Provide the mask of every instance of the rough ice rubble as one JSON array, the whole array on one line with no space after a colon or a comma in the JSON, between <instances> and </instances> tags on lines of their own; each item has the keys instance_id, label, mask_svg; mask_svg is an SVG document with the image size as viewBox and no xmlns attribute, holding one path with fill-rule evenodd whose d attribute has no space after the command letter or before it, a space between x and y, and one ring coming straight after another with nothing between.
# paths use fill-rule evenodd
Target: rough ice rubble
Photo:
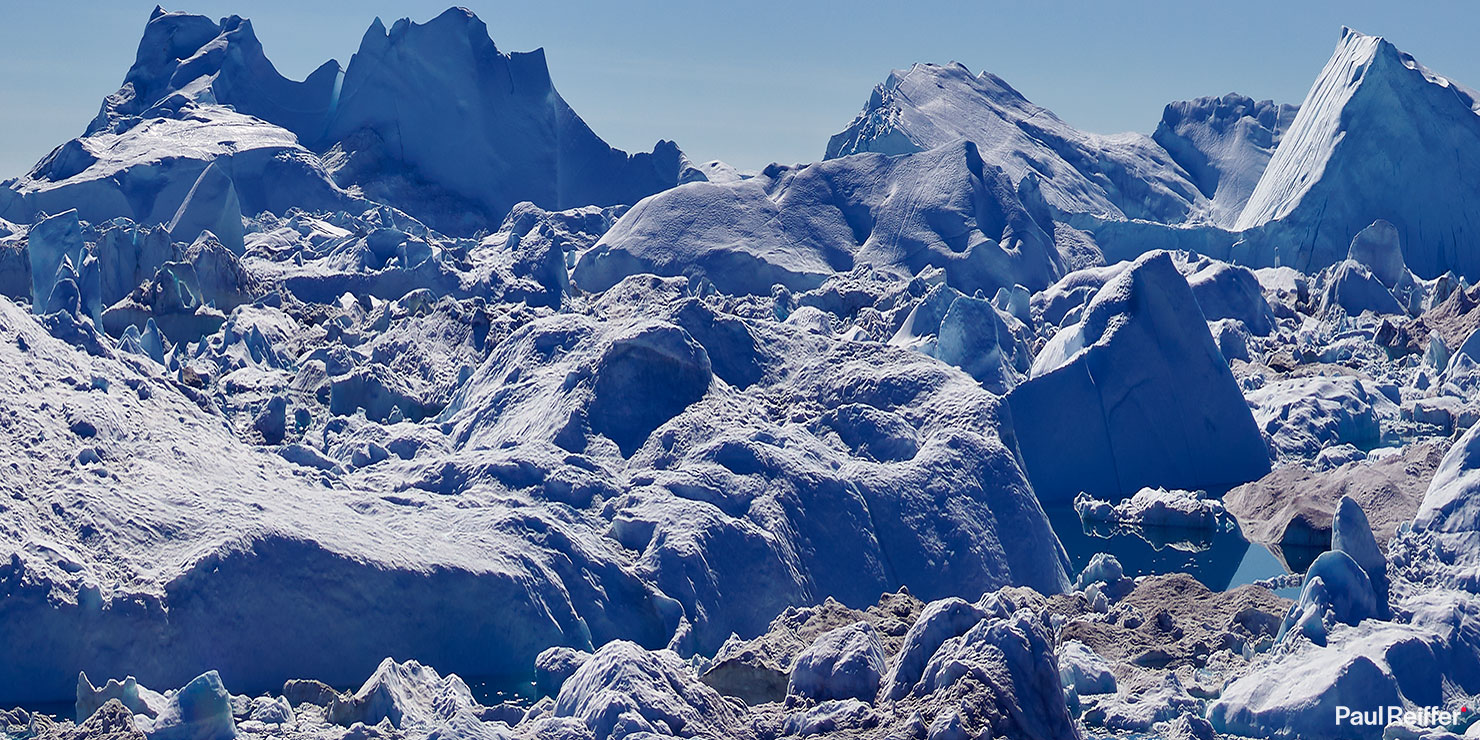
<instances>
[{"instance_id":1,"label":"rough ice rubble","mask_svg":"<svg viewBox=\"0 0 1480 740\"><path fill-rule=\"evenodd\" d=\"M1006 450L988 438L951 431L958 420L994 418L997 401L969 379L908 350L885 350L892 362L884 369L869 361L879 350L764 323L735 325L764 374L744 390L710 374L709 347L734 349L732 336L714 331L711 311L691 299L668 307L666 321L614 318L601 324L575 315L537 320L510 337L479 369L443 412L455 449L447 462L420 466L412 485L433 490L491 473L516 486L542 485L543 495L580 507L599 506L615 540L639 555L638 568L684 606L699 650L711 652L733 631L755 633L786 606L828 593L853 604L904 583L922 595L989 589L1019 581L1051 592L1064 587L1063 560L1031 555L1017 544L1053 542L1050 530ZM645 398L643 417L612 416L609 383L624 376L623 398ZM508 448L528 473L517 477L490 465L488 453ZM622 491L601 482L604 466L626 467ZM783 410L775 420L754 413L756 398ZM682 382L643 381L672 366ZM1040 532L1031 538L996 538L997 529ZM733 553L729 563L701 557L710 550ZM960 512L940 519L940 506ZM932 533L927 547L915 531Z\"/></svg>"},{"instance_id":2,"label":"rough ice rubble","mask_svg":"<svg viewBox=\"0 0 1480 740\"><path fill-rule=\"evenodd\" d=\"M889 342L893 345L909 347L961 368L993 393L1005 393L1022 381L1030 369L1033 354L1027 344L1027 327L1016 317L1002 312L991 302L963 295L948 285L935 285L914 307Z\"/></svg>"},{"instance_id":3,"label":"rough ice rubble","mask_svg":"<svg viewBox=\"0 0 1480 740\"><path fill-rule=\"evenodd\" d=\"M1117 580L1113 561L1107 559L1088 568L1077 592L1053 597L1047 602L1057 628L1061 671L1088 664L1091 673L1099 676L1091 692L1065 686L1069 707L1092 733L1137 731L1160 737L1170 735L1168 724L1188 724L1193 729L1205 726L1202 716L1208 698L1215 697L1223 681L1244 671L1248 655L1255 655L1270 644L1288 603L1259 587L1245 586L1225 592L1212 592L1185 573ZM1093 668L1096 664L1106 666L1112 675L1107 677Z\"/></svg>"},{"instance_id":4,"label":"rough ice rubble","mask_svg":"<svg viewBox=\"0 0 1480 740\"><path fill-rule=\"evenodd\" d=\"M160 718L174 718L177 705L199 707L188 729L201 738L404 736L408 737L541 738L776 737L782 734L883 738L922 734L931 726L954 737L1004 736L1046 740L1080 737L1063 694L1043 597L1031 592L1008 589L990 594L963 611L960 599L931 605L925 612L905 594L886 595L863 622L840 629L856 636L878 622L888 632L875 634L867 663L876 682L884 671L901 678L898 695L840 699L794 694L785 701L748 705L712 689L693 667L670 650L648 650L626 641L613 641L585 658L553 694L532 704L481 705L458 676L444 676L415 662L386 659L355 693L341 693L312 681L289 681L279 696L276 691L252 699L228 694L214 672L197 678L179 692L170 692ZM841 630L820 633L807 628L813 619L845 618L846 609L834 603L827 614L814 611L800 623L779 623L755 642L801 672L813 665L850 666L851 639L832 639ZM85 719L94 725L110 722L152 733L176 725L129 714L114 700ZM824 694L855 685L856 673L815 674ZM966 617L950 624L922 618L944 606ZM893 647L882 656L880 637ZM902 671L894 665L908 656L909 664ZM181 736L167 729L158 736Z\"/></svg>"},{"instance_id":5,"label":"rough ice rubble","mask_svg":"<svg viewBox=\"0 0 1480 740\"><path fill-rule=\"evenodd\" d=\"M1056 657L1060 667L1060 675L1063 686L1075 696L1083 695L1113 693L1116 689L1116 680L1107 662L1085 644L1071 640L1060 645L1056 651Z\"/></svg>"},{"instance_id":6,"label":"rough ice rubble","mask_svg":"<svg viewBox=\"0 0 1480 740\"><path fill-rule=\"evenodd\" d=\"M1361 378L1348 376L1311 376L1271 382L1247 394L1255 422L1270 439L1273 450L1281 458L1313 459L1321 450L1337 445L1351 444L1367 450L1382 443L1383 423L1395 420L1399 412L1397 404Z\"/></svg>"},{"instance_id":7,"label":"rough ice rubble","mask_svg":"<svg viewBox=\"0 0 1480 740\"><path fill-rule=\"evenodd\" d=\"M189 424L213 427L196 454L259 465L270 481L224 498L218 507L235 529L195 532L200 547L223 549L185 572L225 575L175 576L168 555L153 559L166 605L177 594L245 588L260 574L297 562L277 577L283 595L310 585L290 574L320 570L336 579L369 580L363 598L377 600L401 578L413 588L462 588L506 604L537 598L553 615L532 615L531 632L504 629L499 638L535 649L563 641L587 648L619 633L661 646L689 611L692 645L713 647L733 630L757 630L783 606L832 592L852 599L902 583L936 594L1026 581L1050 593L1064 587L1063 557L1044 560L1039 547L1055 541L1008 451L993 439L996 401L969 378L913 351L887 349L892 365L879 367L869 346L719 315L698 301L672 303L666 335L715 348L712 383L728 395L746 387L755 395L702 406L681 421L677 462L659 447L633 450L635 492L606 513L563 513L615 497L612 467L623 452L609 434L633 442L597 403L595 430L577 428L593 457L523 449L494 464L464 464L489 452L479 441L460 454L437 427L409 424L414 408L398 404L376 423L345 407L334 416L335 379L360 362L434 368L428 383L447 390L473 378L459 371L457 357L478 357L477 322L468 322L470 300L413 293L399 300L355 299L308 305L285 293L238 306L204 342L171 344L162 369L140 355L118 355L123 367L62 370L58 375L104 378L86 393L142 387L141 407L116 426L79 414L95 430L82 451L56 450L49 463L93 467L79 482L78 511L112 511L85 494L94 478L129 458L165 491L186 481L140 463L162 458L156 447L114 448L116 428L155 428L158 440L194 435L154 421L152 405L183 409ZM214 598L192 601L208 611L172 608L172 622L218 644L216 666L252 689L286 670L275 661L305 661L314 675L340 682L364 660L341 660L357 643L322 641L263 654L211 632ZM132 672L164 684L184 677L136 632L104 627L99 638L116 642L117 663L89 668L116 675ZM476 660L481 672L526 660L522 649L497 640L483 651L447 660L455 645L432 646L410 629L404 651L465 672ZM884 514L870 528L808 515L812 503L834 497ZM325 466L323 472L288 465L235 447L222 421L252 440L281 435L284 457ZM560 597L497 595L501 575L486 564L492 561L537 583L565 582ZM732 529L761 543L775 560L771 571L746 572L724 538ZM64 366L91 362L38 333L7 348L16 362L40 351ZM756 576L781 586L776 599L734 614L728 594L743 593ZM470 529L483 544L456 541L409 556L399 549L437 532ZM524 492L469 511L440 495L471 490ZM728 553L738 566L710 573L691 568L690 546ZM159 511L153 502L132 514L172 532L194 504ZM420 519L391 540L353 533L357 518L370 531L403 514ZM388 601L351 622L329 621L368 640L354 625L391 619L400 602ZM251 619L316 621L276 606L269 589ZM545 531L543 549L510 561L517 531ZM257 498L273 490L323 487L322 494L294 496L288 512ZM875 584L848 584L859 551L880 564ZM602 584L592 611L560 613L560 600L583 601L588 578ZM19 571L50 588L74 588L65 568L39 577L27 559ZM621 364L592 358L592 388L624 374ZM598 310L613 318L601 330L642 323L619 318L627 309L615 295ZM492 311L487 348L512 332L497 323L529 321ZM605 614L601 601L652 604L652 612ZM696 497L715 502L703 530L690 526ZM320 542L318 527L334 525L356 544ZM630 544L645 555L637 576L616 547ZM712 429L738 420L751 431L725 440ZM753 398L764 408L796 408L775 421L756 415ZM677 603L638 584L651 577L679 596ZM447 343L406 343L431 329L446 333ZM103 604L112 603L113 575L98 578ZM266 255L251 251L242 262L256 272ZM748 522L735 507L758 498L752 517ZM136 539L137 557L154 547L149 535ZM447 613L467 629L484 618ZM933 512L941 505L961 512L942 522ZM997 538L1003 532L1037 531L1034 538ZM564 384L570 364L559 364L550 374ZM356 492L369 488L394 491L377 499ZM345 519L339 502L355 502L356 513ZM322 229L302 218L310 240ZM228 466L220 480L235 479L242 471ZM796 531L794 542L764 533ZM280 474L301 480L295 484L272 483ZM207 409L219 401L226 419ZM348 393L363 408L369 396ZM17 332L39 331L16 320ZM652 300L644 288L632 300ZM125 565L117 578L135 578Z\"/></svg>"},{"instance_id":8,"label":"rough ice rubble","mask_svg":"<svg viewBox=\"0 0 1480 740\"><path fill-rule=\"evenodd\" d=\"M92 357L54 339L7 301L0 303L6 394L21 401L7 413L4 440L17 472L5 484L13 497L44 497L56 507L7 507L6 537L15 547L3 570L7 593L6 633L26 627L28 640L6 642L2 677L8 701L41 700L70 694L79 666L96 675L137 675L148 684L184 683L195 656L210 654L213 665L246 689L267 687L296 672L342 682L367 669L367 656L393 648L459 669L522 671L542 645L601 638L611 618L623 624L612 633L666 640L658 611L583 620L572 604L601 610L600 601L566 590L590 577L609 598L632 606L660 598L627 570L600 536L560 515L517 505L461 509L430 499L413 506L315 481L306 471L239 442L217 414L201 409L177 383L129 356ZM564 556L522 547L519 532L532 525L567 534ZM443 608L431 620L416 602L440 592ZM274 650L261 650L257 634L275 634ZM303 601L304 592L337 594L332 600ZM506 605L496 616L476 605L484 601ZM38 480L56 481L43 490L26 482ZM231 596L250 590L251 601ZM75 638L85 623L88 640Z\"/></svg>"},{"instance_id":9,"label":"rough ice rubble","mask_svg":"<svg viewBox=\"0 0 1480 740\"><path fill-rule=\"evenodd\" d=\"M562 685L549 717L534 722L549 724L573 721L585 727L593 736L619 738L641 733L685 737L711 735L744 738L752 735L742 721L743 711L699 680L677 656L667 651L649 652L630 642L616 641L603 646Z\"/></svg>"},{"instance_id":10,"label":"rough ice rubble","mask_svg":"<svg viewBox=\"0 0 1480 740\"><path fill-rule=\"evenodd\" d=\"M1378 550L1361 510L1345 499L1333 524L1341 548L1320 556L1308 572L1300 602L1293 606L1282 627L1281 646L1229 686L1207 712L1216 729L1237 734L1279 737L1392 737L1395 727L1332 725L1336 706L1375 707L1447 707L1471 701L1477 689L1476 672L1480 632L1475 631L1477 604L1474 581L1451 576L1464 570L1459 561L1445 559L1444 546L1433 541L1432 519L1421 514L1395 538L1386 558ZM1452 448L1429 490L1425 504L1454 495L1472 464L1467 453L1477 435L1472 431Z\"/></svg>"},{"instance_id":11,"label":"rough ice rubble","mask_svg":"<svg viewBox=\"0 0 1480 740\"><path fill-rule=\"evenodd\" d=\"M771 621L763 634L745 641L734 635L725 642L701 671L701 680L728 696L738 697L751 706L785 701L795 663L822 635L850 628L857 630L860 622L870 625L882 651L885 665L890 664L899 650L908 631L916 621L925 605L902 588L898 593L882 595L878 603L863 610L849 608L830 598L817 605L788 608ZM829 652L819 651L819 660L825 660Z\"/></svg>"},{"instance_id":12,"label":"rough ice rubble","mask_svg":"<svg viewBox=\"0 0 1480 740\"><path fill-rule=\"evenodd\" d=\"M1212 341L1192 293L1167 253L1154 253L1141 258L1100 287L1083 310L1080 322L1059 330L1035 357L1031 379L1013 389L1010 400L1017 439L1036 493L1046 500L1070 500L1080 492L1119 499L1149 484L1190 488L1238 484L1269 472L1269 458L1227 363Z\"/></svg>"}]
</instances>

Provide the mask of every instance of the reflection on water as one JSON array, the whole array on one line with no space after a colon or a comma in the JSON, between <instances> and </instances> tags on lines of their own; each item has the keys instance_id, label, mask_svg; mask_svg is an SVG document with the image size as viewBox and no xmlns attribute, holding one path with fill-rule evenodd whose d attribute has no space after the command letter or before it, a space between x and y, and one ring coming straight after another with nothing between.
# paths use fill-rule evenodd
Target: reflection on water
<instances>
[{"instance_id":1,"label":"reflection on water","mask_svg":"<svg viewBox=\"0 0 1480 740\"><path fill-rule=\"evenodd\" d=\"M1290 572L1277 557L1262 545L1251 545L1236 527L1231 531L1219 531L1152 528L1135 532L1099 523L1083 523L1070 504L1044 508L1071 561L1072 576L1084 568L1097 552L1113 554L1120 562L1127 576L1134 576L1182 572L1191 575L1210 589L1220 591ZM1282 590L1279 595L1290 596Z\"/></svg>"},{"instance_id":2,"label":"reflection on water","mask_svg":"<svg viewBox=\"0 0 1480 740\"><path fill-rule=\"evenodd\" d=\"M1304 573L1318 556L1330 549L1329 546L1325 547L1281 544L1276 544L1269 547L1274 556L1291 572Z\"/></svg>"}]
</instances>

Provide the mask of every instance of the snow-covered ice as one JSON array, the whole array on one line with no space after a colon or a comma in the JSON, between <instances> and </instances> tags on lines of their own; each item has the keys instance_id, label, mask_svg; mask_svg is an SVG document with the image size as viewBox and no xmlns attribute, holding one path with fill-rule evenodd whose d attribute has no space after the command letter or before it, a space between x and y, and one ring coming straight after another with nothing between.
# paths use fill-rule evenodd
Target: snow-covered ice
<instances>
[{"instance_id":1,"label":"snow-covered ice","mask_svg":"<svg viewBox=\"0 0 1480 740\"><path fill-rule=\"evenodd\" d=\"M815 162L744 171L719 161L694 164L670 141L632 156L609 146L559 96L543 51L504 53L472 12L453 8L425 22L373 20L349 63L325 62L300 82L277 72L248 20L152 11L132 66L91 123L0 189L0 596L0 735L68 740L858 738L972 739L1470 737L1480 723L1336 725L1336 707L1461 708L1480 696L1480 292L1468 213L1480 148L1475 95L1379 39L1349 31L1301 106L1231 94L1168 104L1153 135L1080 132L990 73L924 63L893 73ZM1120 534L1152 541L1149 560Z\"/></svg>"},{"instance_id":2,"label":"snow-covered ice","mask_svg":"<svg viewBox=\"0 0 1480 740\"><path fill-rule=\"evenodd\" d=\"M1083 310L1080 321L1057 331L1035 357L1030 380L1014 389L1010 399L1018 441L1036 491L1043 499L1070 500L1080 492L1118 500L1148 486L1194 488L1242 483L1268 473L1269 461L1262 440L1225 359L1213 342L1191 290L1166 253L1153 253L1140 259L1099 288Z\"/></svg>"}]
</instances>

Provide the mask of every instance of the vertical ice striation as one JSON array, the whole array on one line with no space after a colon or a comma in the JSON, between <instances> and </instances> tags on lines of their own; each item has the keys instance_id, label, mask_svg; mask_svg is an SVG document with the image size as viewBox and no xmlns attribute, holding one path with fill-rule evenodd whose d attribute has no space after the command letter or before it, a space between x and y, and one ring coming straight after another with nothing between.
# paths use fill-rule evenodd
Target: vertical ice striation
<instances>
[{"instance_id":1,"label":"vertical ice striation","mask_svg":"<svg viewBox=\"0 0 1480 740\"><path fill-rule=\"evenodd\" d=\"M1287 265L1310 273L1341 260L1353 236L1379 218L1391 222L1400 238L1407 265L1421 277L1432 278L1450 269L1470 278L1480 277L1480 251L1474 248L1480 236L1470 221L1480 192L1480 121L1473 92L1433 73L1383 39L1345 29L1335 51L1305 99L1234 226L1239 230L1260 229L1267 247L1259 262Z\"/></svg>"}]
</instances>

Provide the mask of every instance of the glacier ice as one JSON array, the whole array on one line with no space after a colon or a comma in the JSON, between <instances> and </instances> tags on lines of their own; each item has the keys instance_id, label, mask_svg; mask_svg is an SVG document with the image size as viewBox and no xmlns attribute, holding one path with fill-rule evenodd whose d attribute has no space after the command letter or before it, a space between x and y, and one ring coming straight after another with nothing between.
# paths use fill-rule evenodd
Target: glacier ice
<instances>
[{"instance_id":1,"label":"glacier ice","mask_svg":"<svg viewBox=\"0 0 1480 740\"><path fill-rule=\"evenodd\" d=\"M855 699L871 704L879 691L885 666L884 648L873 626L867 622L858 622L825 633L797 657L791 672L787 691L788 695L816 701Z\"/></svg>"},{"instance_id":2,"label":"glacier ice","mask_svg":"<svg viewBox=\"0 0 1480 740\"><path fill-rule=\"evenodd\" d=\"M1270 158L1298 111L1296 105L1278 104L1271 100L1257 101L1236 92L1217 97L1205 97L1168 104L1152 137L1186 173L1208 202L1209 220L1219 226L1230 227L1238 217L1268 164Z\"/></svg>"},{"instance_id":3,"label":"glacier ice","mask_svg":"<svg viewBox=\"0 0 1480 740\"><path fill-rule=\"evenodd\" d=\"M1332 522L1332 550L1346 554L1359 566L1369 579L1372 586L1377 618L1389 618L1389 589L1386 558L1375 539L1365 513L1351 497L1342 497Z\"/></svg>"},{"instance_id":4,"label":"glacier ice","mask_svg":"<svg viewBox=\"0 0 1480 740\"><path fill-rule=\"evenodd\" d=\"M149 725L145 732L151 740L231 740L237 736L236 724L233 717L231 699L216 671L210 671L192 680L172 695Z\"/></svg>"},{"instance_id":5,"label":"glacier ice","mask_svg":"<svg viewBox=\"0 0 1480 740\"><path fill-rule=\"evenodd\" d=\"M1412 276L1406 267L1397 228L1385 220L1379 219L1357 233L1353 238L1346 257L1367 267L1378 281L1389 289L1396 289L1402 282L1412 282Z\"/></svg>"},{"instance_id":6,"label":"glacier ice","mask_svg":"<svg viewBox=\"0 0 1480 740\"><path fill-rule=\"evenodd\" d=\"M1226 319L1237 320L1252 335L1267 336L1275 329L1275 319L1256 275L1249 269L1218 261L1204 260L1184 268L1188 284L1206 320L1210 322Z\"/></svg>"},{"instance_id":7,"label":"glacier ice","mask_svg":"<svg viewBox=\"0 0 1480 740\"><path fill-rule=\"evenodd\" d=\"M166 697L139 685L134 677L130 676L121 681L109 678L102 687L95 687L83 672L78 674L75 706L75 716L78 723L84 722L105 704L111 701L118 701L133 714L143 715L152 718L158 716L166 704Z\"/></svg>"},{"instance_id":8,"label":"glacier ice","mask_svg":"<svg viewBox=\"0 0 1480 740\"><path fill-rule=\"evenodd\" d=\"M1045 109L1032 103L999 77L986 72L974 76L963 64L945 65L917 64L906 70L895 70L873 91L866 106L846 129L830 138L825 155L829 159L865 152L900 154L932 149L962 138L981 146L981 160L1004 171L1014 187L1031 176L1047 202L1062 211L1179 222L1206 200L1171 156L1149 137L1137 134L1101 136L1075 130Z\"/></svg>"},{"instance_id":9,"label":"glacier ice","mask_svg":"<svg viewBox=\"0 0 1480 740\"><path fill-rule=\"evenodd\" d=\"M1371 448L1381 443L1383 422L1395 417L1399 410L1392 400L1377 391L1373 384L1360 378L1347 376L1313 376L1274 381L1248 393L1248 399L1256 423L1270 438L1272 447L1277 456L1312 458L1324 448L1340 444L1352 444L1362 448Z\"/></svg>"},{"instance_id":10,"label":"glacier ice","mask_svg":"<svg viewBox=\"0 0 1480 740\"><path fill-rule=\"evenodd\" d=\"M241 254L244 250L242 222L242 213L234 182L217 161L212 161L201 173L166 226L173 241L193 242L208 230L234 253Z\"/></svg>"},{"instance_id":11,"label":"glacier ice","mask_svg":"<svg viewBox=\"0 0 1480 740\"><path fill-rule=\"evenodd\" d=\"M30 708L0 712L0 733L29 737L340 738L960 737L1325 737L1335 704L1374 701L1456 708L1480 695L1480 608L1473 470L1480 409L1480 307L1462 228L1474 96L1378 40L1351 32L1301 108L1230 95L1169 104L1152 137L1077 131L991 75L929 64L894 73L817 163L749 170L690 162L669 142L632 157L605 145L557 95L542 53L504 54L473 14L455 8L427 22L373 23L346 69L330 61L298 83L276 72L246 20L154 11L124 83L85 130L0 190L0 475L0 634L0 690L0 704L73 702L67 721ZM1141 558L1121 534L1168 526L1216 529L1216 543L1176 541ZM1446 737L1408 722L1355 736Z\"/></svg>"},{"instance_id":12,"label":"glacier ice","mask_svg":"<svg viewBox=\"0 0 1480 740\"><path fill-rule=\"evenodd\" d=\"M28 232L27 249L30 259L30 271L32 278L30 300L34 312L45 313L59 277L70 272L74 281L82 264L85 247L83 242L78 214L75 210L68 210L37 222Z\"/></svg>"},{"instance_id":13,"label":"glacier ice","mask_svg":"<svg viewBox=\"0 0 1480 740\"><path fill-rule=\"evenodd\" d=\"M1400 315L1405 313L1405 308L1367 267L1351 259L1343 260L1332 267L1332 274L1320 298L1321 307L1326 310L1338 308L1348 314L1354 315L1369 312L1380 315Z\"/></svg>"},{"instance_id":14,"label":"glacier ice","mask_svg":"<svg viewBox=\"0 0 1480 740\"><path fill-rule=\"evenodd\" d=\"M1141 258L1097 290L1078 323L1059 330L1035 358L1030 379L1015 388L1010 397L1015 432L1035 491L1046 500L1068 501L1080 492L1118 499L1152 485L1192 488L1236 484L1259 477L1269 471L1269 459L1257 429L1224 358L1212 341L1192 293L1167 253L1154 253Z\"/></svg>"},{"instance_id":15,"label":"glacier ice","mask_svg":"<svg viewBox=\"0 0 1480 740\"><path fill-rule=\"evenodd\" d=\"M536 688L544 695L555 695L566 680L591 657L590 653L566 647L553 647L539 653L534 662Z\"/></svg>"},{"instance_id":16,"label":"glacier ice","mask_svg":"<svg viewBox=\"0 0 1480 740\"><path fill-rule=\"evenodd\" d=\"M1077 695L1113 693L1116 689L1116 680L1107 662L1086 645L1074 640L1069 640L1060 645L1056 651L1056 657L1059 667L1061 680L1065 689L1072 691Z\"/></svg>"},{"instance_id":17,"label":"glacier ice","mask_svg":"<svg viewBox=\"0 0 1480 740\"><path fill-rule=\"evenodd\" d=\"M819 287L827 276L865 264L912 276L927 267L944 267L949 284L968 294L1020 284L1039 288L1058 278L1062 268L1045 215L1024 202L1000 168L984 161L977 144L958 140L902 158L868 153L793 168L774 165L754 178L730 183L689 183L638 202L576 265L571 277L584 290L603 291L632 274L682 275L697 270L725 293L769 294L776 283L795 291Z\"/></svg>"},{"instance_id":18,"label":"glacier ice","mask_svg":"<svg viewBox=\"0 0 1480 740\"><path fill-rule=\"evenodd\" d=\"M629 642L617 641L602 647L564 683L555 702L553 718L573 718L598 737L621 737L640 732L689 737L707 734L729 737L749 737L751 733L742 721L742 712L709 687L698 681L677 656L669 652L648 652Z\"/></svg>"},{"instance_id":19,"label":"glacier ice","mask_svg":"<svg viewBox=\"0 0 1480 740\"><path fill-rule=\"evenodd\" d=\"M1405 261L1419 276L1432 278L1449 269L1474 278L1480 267L1462 246L1471 236L1463 217L1476 186L1473 158L1480 140L1480 124L1472 92L1434 73L1384 39L1343 28L1341 40L1285 133L1235 225L1238 230L1261 228L1282 264L1311 272L1335 263L1345 254L1352 238L1379 218L1391 223L1403 241Z\"/></svg>"},{"instance_id":20,"label":"glacier ice","mask_svg":"<svg viewBox=\"0 0 1480 740\"><path fill-rule=\"evenodd\" d=\"M1232 522L1221 502L1208 496L1205 492L1161 489L1147 487L1140 490L1128 498L1116 504L1094 499L1083 493L1075 498L1074 507L1082 521L1135 529L1162 528L1216 532L1230 526Z\"/></svg>"}]
</instances>

